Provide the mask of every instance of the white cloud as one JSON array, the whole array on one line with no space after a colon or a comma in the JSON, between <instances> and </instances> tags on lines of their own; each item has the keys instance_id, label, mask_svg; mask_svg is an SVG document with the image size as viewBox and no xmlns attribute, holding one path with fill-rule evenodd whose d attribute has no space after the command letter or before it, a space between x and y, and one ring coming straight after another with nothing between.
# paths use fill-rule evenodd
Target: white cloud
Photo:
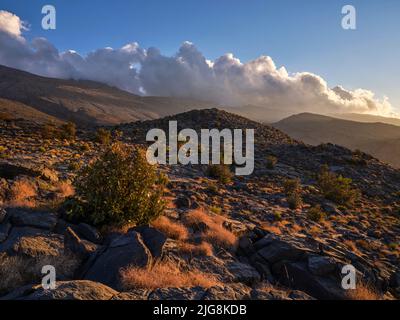
<instances>
[{"instance_id":1,"label":"white cloud","mask_svg":"<svg viewBox=\"0 0 400 320\"><path fill-rule=\"evenodd\" d=\"M213 61L207 59L191 42L184 42L174 56L165 56L156 48L143 49L135 42L116 49L108 47L96 50L84 57L72 49L61 54L47 39L36 38L30 44L22 37L23 24L17 16L0 10L0 64L51 77L96 80L135 93L164 96L184 97L210 101L227 105L255 105L276 108L298 112L304 111L322 113L351 112L390 115L393 109L387 98L377 99L373 92L364 89L348 90L339 86L331 89L324 79L317 75L308 72L290 73L283 67L278 68L271 57L265 55L244 64L230 52Z\"/></svg>"}]
</instances>

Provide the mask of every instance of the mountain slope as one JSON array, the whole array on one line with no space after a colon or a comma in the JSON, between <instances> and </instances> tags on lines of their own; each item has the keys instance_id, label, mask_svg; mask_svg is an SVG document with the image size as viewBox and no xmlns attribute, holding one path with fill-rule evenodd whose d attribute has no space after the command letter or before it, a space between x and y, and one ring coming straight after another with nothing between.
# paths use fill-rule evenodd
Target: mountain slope
<instances>
[{"instance_id":1,"label":"mountain slope","mask_svg":"<svg viewBox=\"0 0 400 320\"><path fill-rule=\"evenodd\" d=\"M364 123L340 119L308 113L304 113L291 116L274 124L274 126L288 134L294 138L313 145L317 145L323 143L332 143L344 146L351 149L359 149L395 166L400 168L400 127L382 123Z\"/></svg>"},{"instance_id":2,"label":"mountain slope","mask_svg":"<svg viewBox=\"0 0 400 320\"><path fill-rule=\"evenodd\" d=\"M12 102L19 102L37 111L34 118L44 121L49 116L66 121L71 120L83 125L109 125L140 120L153 119L194 109L209 108L210 103L167 97L141 97L100 83L89 81L61 80L37 76L29 73L6 67L0 65L0 98L4 99L0 105L3 111L13 115L15 110Z\"/></svg>"}]
</instances>

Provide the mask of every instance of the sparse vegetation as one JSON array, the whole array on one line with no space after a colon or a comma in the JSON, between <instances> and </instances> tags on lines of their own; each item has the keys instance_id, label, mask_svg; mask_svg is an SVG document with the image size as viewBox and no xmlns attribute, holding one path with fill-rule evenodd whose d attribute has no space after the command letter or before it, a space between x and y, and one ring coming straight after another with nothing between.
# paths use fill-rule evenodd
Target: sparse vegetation
<instances>
[{"instance_id":1,"label":"sparse vegetation","mask_svg":"<svg viewBox=\"0 0 400 320\"><path fill-rule=\"evenodd\" d=\"M162 197L166 181L163 175L158 174L155 168L147 163L143 150L136 148L131 148L121 143L115 143L107 148L100 156L81 171L75 185L76 194L74 198L67 201L66 205L69 218L73 220L83 221L96 226L113 226L117 227L127 224L146 224L160 216L164 209L165 203Z\"/></svg>"},{"instance_id":2,"label":"sparse vegetation","mask_svg":"<svg viewBox=\"0 0 400 320\"><path fill-rule=\"evenodd\" d=\"M163 262L165 263L160 263L149 269L145 268L132 267L124 270L121 273L123 285L125 289L145 289L154 290L159 288L178 287L178 288L185 287L201 286L207 288L221 284L214 275L205 273L198 270L186 271L180 270L178 266L170 262Z\"/></svg>"},{"instance_id":3,"label":"sparse vegetation","mask_svg":"<svg viewBox=\"0 0 400 320\"><path fill-rule=\"evenodd\" d=\"M98 128L100 129L97 129L94 140L98 143L102 145L108 145L110 144L112 140L112 136L110 131L103 128Z\"/></svg>"},{"instance_id":4,"label":"sparse vegetation","mask_svg":"<svg viewBox=\"0 0 400 320\"><path fill-rule=\"evenodd\" d=\"M163 216L161 216L152 222L152 226L159 230L169 237L169 238L177 240L186 240L188 237L188 231L187 229L182 223L173 221L167 217Z\"/></svg>"},{"instance_id":5,"label":"sparse vegetation","mask_svg":"<svg viewBox=\"0 0 400 320\"><path fill-rule=\"evenodd\" d=\"M317 205L315 206L310 208L307 213L307 218L315 222L319 222L324 219L325 215L320 206L321 205Z\"/></svg>"},{"instance_id":6,"label":"sparse vegetation","mask_svg":"<svg viewBox=\"0 0 400 320\"><path fill-rule=\"evenodd\" d=\"M203 241L199 244L195 244L184 242L180 243L179 246L179 251L183 253L188 254L192 256L212 256L213 252L213 250L212 245L207 242Z\"/></svg>"},{"instance_id":7,"label":"sparse vegetation","mask_svg":"<svg viewBox=\"0 0 400 320\"><path fill-rule=\"evenodd\" d=\"M340 175L338 176L333 172L329 171L329 166L325 165L321 167L321 168L317 178L317 182L318 186L325 197L326 198L335 202L342 205L351 206L358 199L360 195L359 191L351 186L352 182L351 178L346 178Z\"/></svg>"},{"instance_id":8,"label":"sparse vegetation","mask_svg":"<svg viewBox=\"0 0 400 320\"><path fill-rule=\"evenodd\" d=\"M347 295L349 300L381 300L381 295L371 286L365 283L361 282L356 284L356 289L353 289L347 290Z\"/></svg>"},{"instance_id":9,"label":"sparse vegetation","mask_svg":"<svg viewBox=\"0 0 400 320\"><path fill-rule=\"evenodd\" d=\"M278 161L277 157L270 155L268 155L266 161L267 159L267 168L270 169L274 169Z\"/></svg>"},{"instance_id":10,"label":"sparse vegetation","mask_svg":"<svg viewBox=\"0 0 400 320\"><path fill-rule=\"evenodd\" d=\"M302 204L302 200L301 191L302 193L300 181L299 179L288 179L284 181L284 189L287 196L287 200L290 208L295 209L299 208Z\"/></svg>"},{"instance_id":11,"label":"sparse vegetation","mask_svg":"<svg viewBox=\"0 0 400 320\"><path fill-rule=\"evenodd\" d=\"M207 175L218 180L221 184L226 184L231 182L233 177L233 174L230 169L229 166L222 164L216 164L214 165L209 165L207 171Z\"/></svg>"}]
</instances>

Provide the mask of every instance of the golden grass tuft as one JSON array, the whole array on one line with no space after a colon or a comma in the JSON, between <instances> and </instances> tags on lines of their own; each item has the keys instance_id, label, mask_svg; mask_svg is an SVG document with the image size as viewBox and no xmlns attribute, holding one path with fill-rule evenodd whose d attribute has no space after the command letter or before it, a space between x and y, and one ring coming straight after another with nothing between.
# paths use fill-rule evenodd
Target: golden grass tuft
<instances>
[{"instance_id":1,"label":"golden grass tuft","mask_svg":"<svg viewBox=\"0 0 400 320\"><path fill-rule=\"evenodd\" d=\"M347 291L347 296L349 300L381 300L381 295L373 288L369 285L364 283L361 283L357 284L356 289L351 289Z\"/></svg>"},{"instance_id":2,"label":"golden grass tuft","mask_svg":"<svg viewBox=\"0 0 400 320\"><path fill-rule=\"evenodd\" d=\"M207 242L204 241L199 244L184 243L180 243L178 247L180 252L187 254L189 254L192 256L212 256L213 254L213 250L212 245Z\"/></svg>"},{"instance_id":3,"label":"golden grass tuft","mask_svg":"<svg viewBox=\"0 0 400 320\"><path fill-rule=\"evenodd\" d=\"M185 217L185 224L191 227L202 229L202 224L206 225L206 229L202 231L202 236L204 240L208 242L224 248L229 249L234 248L237 244L237 237L230 231L226 229L223 225L225 218L221 216L217 215L212 216L208 214L202 209L197 209L189 212Z\"/></svg>"},{"instance_id":4,"label":"golden grass tuft","mask_svg":"<svg viewBox=\"0 0 400 320\"><path fill-rule=\"evenodd\" d=\"M60 181L62 182L58 182L56 186L56 191L60 196L64 198L69 197L75 194L75 190L73 186L68 182L64 181Z\"/></svg>"},{"instance_id":5,"label":"golden grass tuft","mask_svg":"<svg viewBox=\"0 0 400 320\"><path fill-rule=\"evenodd\" d=\"M181 223L172 221L172 220L167 217L163 216L159 216L156 220L152 222L152 226L162 232L170 238L177 240L186 240L188 237L188 231L186 227Z\"/></svg>"},{"instance_id":6,"label":"golden grass tuft","mask_svg":"<svg viewBox=\"0 0 400 320\"><path fill-rule=\"evenodd\" d=\"M15 181L14 181L10 188L9 195L9 205L16 207L33 207L37 204L34 198L37 194L37 189L34 183L26 179L20 179Z\"/></svg>"},{"instance_id":7,"label":"golden grass tuft","mask_svg":"<svg viewBox=\"0 0 400 320\"><path fill-rule=\"evenodd\" d=\"M137 288L152 290L160 288L177 287L175 288L183 287L188 288L186 287L200 286L206 288L222 284L211 274L207 274L198 270L192 271L182 271L177 266L170 262L165 262L154 265L152 269L134 267L130 267L121 271L122 283L125 289L139 289Z\"/></svg>"}]
</instances>

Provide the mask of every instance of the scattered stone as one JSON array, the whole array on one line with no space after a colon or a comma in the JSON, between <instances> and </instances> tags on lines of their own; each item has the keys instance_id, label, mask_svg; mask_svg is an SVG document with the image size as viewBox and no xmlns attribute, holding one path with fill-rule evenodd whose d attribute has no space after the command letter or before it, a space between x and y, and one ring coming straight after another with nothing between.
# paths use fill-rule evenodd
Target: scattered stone
<instances>
[{"instance_id":1,"label":"scattered stone","mask_svg":"<svg viewBox=\"0 0 400 320\"><path fill-rule=\"evenodd\" d=\"M205 293L206 289L199 287L193 287L191 288L161 288L154 291L149 295L148 300L201 300Z\"/></svg>"}]
</instances>

